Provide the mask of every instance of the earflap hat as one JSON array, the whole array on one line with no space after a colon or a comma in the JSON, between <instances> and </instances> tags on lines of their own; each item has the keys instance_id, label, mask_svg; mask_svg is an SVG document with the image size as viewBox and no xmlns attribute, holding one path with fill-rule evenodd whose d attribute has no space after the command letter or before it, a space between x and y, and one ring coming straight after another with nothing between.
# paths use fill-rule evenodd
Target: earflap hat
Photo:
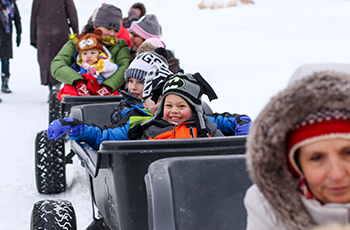
<instances>
[{"instance_id":1,"label":"earflap hat","mask_svg":"<svg viewBox=\"0 0 350 230\"><path fill-rule=\"evenodd\" d=\"M96 29L94 33L83 34L83 33L78 35L78 40L76 43L77 47L79 51L79 56L81 56L81 52L88 50L95 49L101 51L99 52L104 52L103 42L102 31L98 29Z\"/></svg>"},{"instance_id":2,"label":"earflap hat","mask_svg":"<svg viewBox=\"0 0 350 230\"><path fill-rule=\"evenodd\" d=\"M217 99L217 95L211 87L199 73L191 74L183 74L179 73L169 77L166 82L157 86L154 90L154 94L152 98L153 101L157 101L159 96L156 91L162 86L162 98L159 106L157 111L155 115L156 119L163 117L164 103L165 97L170 94L174 94L179 96L186 100L194 111L196 115L195 116L196 125L198 130L197 137L207 137L209 134L206 128L203 116L204 112L203 111L201 98L203 94L207 95L210 101L214 99Z\"/></svg>"}]
</instances>

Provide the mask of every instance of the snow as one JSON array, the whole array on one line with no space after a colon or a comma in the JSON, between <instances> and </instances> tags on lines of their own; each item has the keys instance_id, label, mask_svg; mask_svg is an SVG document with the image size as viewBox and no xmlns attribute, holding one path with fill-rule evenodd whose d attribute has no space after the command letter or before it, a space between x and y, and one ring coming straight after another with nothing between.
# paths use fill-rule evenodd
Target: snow
<instances>
[{"instance_id":1,"label":"snow","mask_svg":"<svg viewBox=\"0 0 350 230\"><path fill-rule=\"evenodd\" d=\"M272 96L285 87L294 70L301 64L330 62L347 63L350 59L350 16L348 12L350 1L342 0L295 0L291 1L255 0L255 5L241 5L229 8L199 10L198 5L200 0L149 0L144 2L148 13L156 14L162 27L163 40L169 49L174 50L181 63L181 67L187 72L200 72L217 92L219 99L210 103L213 110L219 112L246 113L254 119ZM67 165L67 191L57 195L40 195L36 189L34 171L34 142L36 133L47 128L48 122L48 88L40 85L39 72L35 49L29 45L29 35L31 0L18 0L17 3L21 13L23 30L21 47L14 47L14 58L10 63L11 70L10 87L14 93L8 95L1 93L0 97L3 101L0 105L0 126L2 131L0 135L0 170L0 202L3 208L0 214L0 225L2 230L29 229L31 212L34 202L44 199L65 199L72 202L76 212L78 223L78 229L85 229L90 223L92 214L89 189L87 185L85 172L76 156L73 165ZM90 15L103 1L75 0L80 22L80 29L85 24ZM133 2L121 0L117 2L125 17Z\"/></svg>"}]
</instances>

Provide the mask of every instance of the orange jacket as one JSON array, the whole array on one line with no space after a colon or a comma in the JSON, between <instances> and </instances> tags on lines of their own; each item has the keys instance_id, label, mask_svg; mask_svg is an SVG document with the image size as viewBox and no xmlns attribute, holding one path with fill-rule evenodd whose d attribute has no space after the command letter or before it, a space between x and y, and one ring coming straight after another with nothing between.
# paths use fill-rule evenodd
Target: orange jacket
<instances>
[{"instance_id":1,"label":"orange jacket","mask_svg":"<svg viewBox=\"0 0 350 230\"><path fill-rule=\"evenodd\" d=\"M169 123L162 119L160 120L153 120L151 125L146 128L142 139L176 139L193 138L197 138L197 129L195 123L193 119L190 120L177 125ZM224 135L216 128L216 124L212 122L205 118L206 127L209 131L209 137L222 136Z\"/></svg>"}]
</instances>

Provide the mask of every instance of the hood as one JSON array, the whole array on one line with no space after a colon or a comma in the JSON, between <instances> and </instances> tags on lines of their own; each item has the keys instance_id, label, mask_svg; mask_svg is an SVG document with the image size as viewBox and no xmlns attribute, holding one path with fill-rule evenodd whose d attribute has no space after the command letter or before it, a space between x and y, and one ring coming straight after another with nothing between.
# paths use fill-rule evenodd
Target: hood
<instances>
[{"instance_id":1,"label":"hood","mask_svg":"<svg viewBox=\"0 0 350 230\"><path fill-rule=\"evenodd\" d=\"M247 165L251 178L258 187L275 212L290 229L307 229L314 224L312 220L302 204L300 193L297 191L298 181L288 169L286 155L286 138L289 132L294 128L297 123L311 113L322 108L337 109L347 108L350 112L350 67L349 71L336 67L331 70L321 71L319 67L314 71L315 66L302 66L302 72L299 68L291 79L290 83L286 88L271 99L252 124L247 140Z\"/></svg>"}]
</instances>

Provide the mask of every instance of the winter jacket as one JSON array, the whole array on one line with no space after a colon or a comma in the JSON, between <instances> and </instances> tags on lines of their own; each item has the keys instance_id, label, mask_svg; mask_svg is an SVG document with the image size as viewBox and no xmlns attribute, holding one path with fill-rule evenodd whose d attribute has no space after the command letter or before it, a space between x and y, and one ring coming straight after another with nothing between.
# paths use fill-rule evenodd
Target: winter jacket
<instances>
[{"instance_id":1,"label":"winter jacket","mask_svg":"<svg viewBox=\"0 0 350 230\"><path fill-rule=\"evenodd\" d=\"M75 60L73 55L77 50L76 44L73 41L69 40L62 48L52 62L51 66L51 70L53 77L62 82L69 85L73 85L75 81L79 80L83 80L83 77L73 69L70 67ZM102 86L103 85L109 86L112 90L112 92L117 90L119 88L125 83L124 74L129 65L129 56L130 56L126 42L124 40L116 39L116 45L106 45L106 47L112 55L111 60L119 66L118 70L111 76L102 82Z\"/></svg>"},{"instance_id":2,"label":"winter jacket","mask_svg":"<svg viewBox=\"0 0 350 230\"><path fill-rule=\"evenodd\" d=\"M13 7L13 18L10 13L9 16L9 33L6 32L6 29L1 20L0 21L0 59L8 59L13 58L12 34L13 28L12 21L14 21L15 26L17 35L21 35L22 31L20 14L17 6L15 0L9 0L10 3ZM0 3L2 8L6 8L6 5L5 0L0 0Z\"/></svg>"},{"instance_id":3,"label":"winter jacket","mask_svg":"<svg viewBox=\"0 0 350 230\"><path fill-rule=\"evenodd\" d=\"M149 124L144 124L145 129L143 134L140 139L174 139L193 138L197 138L197 129L195 124L195 120L193 118L189 120L179 124L171 124L163 119L153 119L149 121ZM216 124L212 122L205 116L204 117L205 125L209 132L209 137L214 137L225 136L217 128Z\"/></svg>"},{"instance_id":4,"label":"winter jacket","mask_svg":"<svg viewBox=\"0 0 350 230\"><path fill-rule=\"evenodd\" d=\"M132 105L138 105L142 103L142 101L138 98L129 93L129 92L123 90L121 91L122 95L122 99L118 104L116 107L114 107L110 116L112 124L118 124L121 120L124 115L130 111L128 110L132 108Z\"/></svg>"},{"instance_id":5,"label":"winter jacket","mask_svg":"<svg viewBox=\"0 0 350 230\"><path fill-rule=\"evenodd\" d=\"M350 214L348 204L328 204L323 206L316 201L310 199L305 202L297 188L299 180L288 170L286 155L286 142L288 134L294 129L295 125L309 114L324 109L332 110L345 108L350 111L350 73L327 71L311 71L305 76L292 79L288 87L274 96L257 117L250 130L247 140L247 165L252 179L255 184L246 193L245 201L248 217L247 229L282 229L295 230L308 229L317 224L324 223L330 219L340 223L350 223L349 218Z\"/></svg>"},{"instance_id":6,"label":"winter jacket","mask_svg":"<svg viewBox=\"0 0 350 230\"><path fill-rule=\"evenodd\" d=\"M136 133L136 135L131 134L136 130L138 124L142 124L154 117L149 111L150 110L144 108L142 104L135 106L133 104L131 109L125 111L126 113L118 124L108 125L110 126L99 127L94 125L84 124L83 132L77 136L68 135L70 139L77 141L83 141L91 145L93 148L98 149L101 142L105 140L120 140L137 139L141 138L142 133ZM247 132L240 132L239 130L241 127L234 120L238 117L236 116L228 117L226 114L225 116L218 114L213 116L209 116L212 121L216 124L216 128L225 132L230 130L237 135L247 135ZM137 138L128 138L129 135L137 136ZM250 127L250 123L243 124ZM215 127L211 123L210 128ZM212 134L216 131L211 130ZM207 122L210 121L206 118Z\"/></svg>"},{"instance_id":7,"label":"winter jacket","mask_svg":"<svg viewBox=\"0 0 350 230\"><path fill-rule=\"evenodd\" d=\"M137 124L142 123L148 120L154 116L148 111L148 109L143 108L143 104L138 106L133 106L133 109L129 111L129 113L125 115L118 125L114 124L115 125L100 127L93 125L84 124L83 131L80 135L76 136L68 135L70 139L77 141L83 141L91 145L94 149L98 149L101 142L107 140L128 140L128 135L129 128L131 128Z\"/></svg>"},{"instance_id":8,"label":"winter jacket","mask_svg":"<svg viewBox=\"0 0 350 230\"><path fill-rule=\"evenodd\" d=\"M256 185L253 185L247 190L246 195L244 202L245 206L248 211L248 223L247 230L289 230L292 228L288 228L274 212L272 208L265 198ZM318 224L323 225L327 223L336 222L342 225L349 224L350 208L350 203L344 204L332 204L330 203L323 205L316 200L307 199L301 195L300 196L301 202L305 209L314 221Z\"/></svg>"},{"instance_id":9,"label":"winter jacket","mask_svg":"<svg viewBox=\"0 0 350 230\"><path fill-rule=\"evenodd\" d=\"M30 30L30 44L36 48L37 48L37 58L40 66L41 82L42 85L47 85L50 83L58 83L58 81L52 77L51 70L51 62L69 38L69 26L66 19L69 18L73 32L79 35L79 27L77 13L73 0L34 0L32 6Z\"/></svg>"}]
</instances>

